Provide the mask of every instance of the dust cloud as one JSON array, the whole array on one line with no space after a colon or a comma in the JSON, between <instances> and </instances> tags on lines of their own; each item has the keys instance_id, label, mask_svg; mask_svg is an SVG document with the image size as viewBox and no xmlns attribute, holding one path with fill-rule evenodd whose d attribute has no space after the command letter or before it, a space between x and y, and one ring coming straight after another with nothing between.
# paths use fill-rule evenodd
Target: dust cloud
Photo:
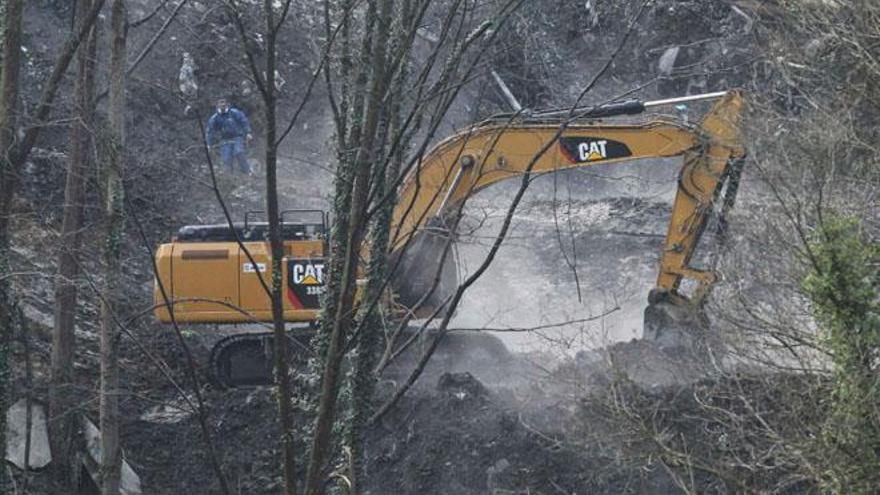
<instances>
[{"instance_id":1,"label":"dust cloud","mask_svg":"<svg viewBox=\"0 0 880 495\"><path fill-rule=\"evenodd\" d=\"M492 332L513 352L550 354L562 358L617 342L642 337L642 312L647 304L647 295L654 283L663 238L676 185L677 160L645 160L621 165L606 165L542 176L534 180L514 218L508 237L490 268L467 292L449 328L532 328L571 322L527 332ZM480 192L468 203L462 236L457 243L460 279L466 277L478 267L488 252L519 182L512 180Z\"/></svg>"}]
</instances>

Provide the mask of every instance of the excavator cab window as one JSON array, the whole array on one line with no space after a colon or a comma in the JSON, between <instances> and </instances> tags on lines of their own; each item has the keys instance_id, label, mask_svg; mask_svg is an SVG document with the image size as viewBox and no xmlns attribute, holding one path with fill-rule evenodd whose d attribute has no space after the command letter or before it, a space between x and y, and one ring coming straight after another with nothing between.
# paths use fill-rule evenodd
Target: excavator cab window
<instances>
[{"instance_id":1,"label":"excavator cab window","mask_svg":"<svg viewBox=\"0 0 880 495\"><path fill-rule=\"evenodd\" d=\"M309 240L318 240L326 238L327 228L326 215L323 210L301 209L294 209L281 211L282 235L286 241L288 239L285 235L303 236L296 239Z\"/></svg>"}]
</instances>

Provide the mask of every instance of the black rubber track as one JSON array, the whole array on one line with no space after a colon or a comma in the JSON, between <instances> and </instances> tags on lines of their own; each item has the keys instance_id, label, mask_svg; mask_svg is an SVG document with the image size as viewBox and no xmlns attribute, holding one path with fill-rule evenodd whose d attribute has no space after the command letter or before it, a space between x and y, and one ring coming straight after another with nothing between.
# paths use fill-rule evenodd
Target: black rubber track
<instances>
[{"instance_id":1,"label":"black rubber track","mask_svg":"<svg viewBox=\"0 0 880 495\"><path fill-rule=\"evenodd\" d=\"M210 357L210 364L214 381L219 385L225 388L269 386L274 384L273 362L274 344L274 335L271 331L261 333L248 333L229 336L218 341L212 349ZM299 329L288 332L289 355L295 367L300 362L304 363L310 350L309 343L313 331Z\"/></svg>"}]
</instances>

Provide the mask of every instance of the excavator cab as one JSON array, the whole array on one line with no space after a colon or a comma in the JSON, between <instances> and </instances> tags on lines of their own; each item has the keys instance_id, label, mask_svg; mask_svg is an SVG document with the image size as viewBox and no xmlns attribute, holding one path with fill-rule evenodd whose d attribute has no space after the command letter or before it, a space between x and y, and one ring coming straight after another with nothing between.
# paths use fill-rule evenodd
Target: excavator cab
<instances>
[{"instance_id":1,"label":"excavator cab","mask_svg":"<svg viewBox=\"0 0 880 495\"><path fill-rule=\"evenodd\" d=\"M193 225L181 227L169 243L160 245L156 254L158 277L155 285L156 315L163 322L171 322L171 312L163 300L168 297L176 321L196 323L242 323L271 320L271 301L265 287L271 287L272 271L268 222L252 220L262 212L247 212L243 221L231 224ZM284 316L288 322L310 322L316 320L324 279L324 262L327 245L327 214L320 210L286 210L281 215L280 229L285 254L282 264L284 287Z\"/></svg>"}]
</instances>

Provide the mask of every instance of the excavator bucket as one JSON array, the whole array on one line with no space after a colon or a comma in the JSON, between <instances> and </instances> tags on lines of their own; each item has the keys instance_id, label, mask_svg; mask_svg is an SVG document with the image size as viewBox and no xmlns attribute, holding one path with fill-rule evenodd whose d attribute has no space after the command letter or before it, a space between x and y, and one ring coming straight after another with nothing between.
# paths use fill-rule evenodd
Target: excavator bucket
<instances>
[{"instance_id":1,"label":"excavator bucket","mask_svg":"<svg viewBox=\"0 0 880 495\"><path fill-rule=\"evenodd\" d=\"M650 302L644 313L644 338L615 343L606 347L600 360L611 364L616 376L626 376L633 384L650 389L656 386L669 386L694 382L716 372L726 353L720 335L709 330L708 322L702 309L688 302L675 302L668 300ZM589 368L590 372L602 373L603 368Z\"/></svg>"},{"instance_id":2,"label":"excavator bucket","mask_svg":"<svg viewBox=\"0 0 880 495\"><path fill-rule=\"evenodd\" d=\"M698 349L708 335L709 323L702 306L681 297L669 294L659 295L654 290L649 298L649 303L644 312L643 338L656 344L662 349Z\"/></svg>"},{"instance_id":3,"label":"excavator bucket","mask_svg":"<svg viewBox=\"0 0 880 495\"><path fill-rule=\"evenodd\" d=\"M396 298L396 303L417 317L427 317L436 309L444 305L458 286L457 255L452 234L436 220L430 227L414 234L408 247L400 250L393 255L390 265L394 270L392 284Z\"/></svg>"}]
</instances>

